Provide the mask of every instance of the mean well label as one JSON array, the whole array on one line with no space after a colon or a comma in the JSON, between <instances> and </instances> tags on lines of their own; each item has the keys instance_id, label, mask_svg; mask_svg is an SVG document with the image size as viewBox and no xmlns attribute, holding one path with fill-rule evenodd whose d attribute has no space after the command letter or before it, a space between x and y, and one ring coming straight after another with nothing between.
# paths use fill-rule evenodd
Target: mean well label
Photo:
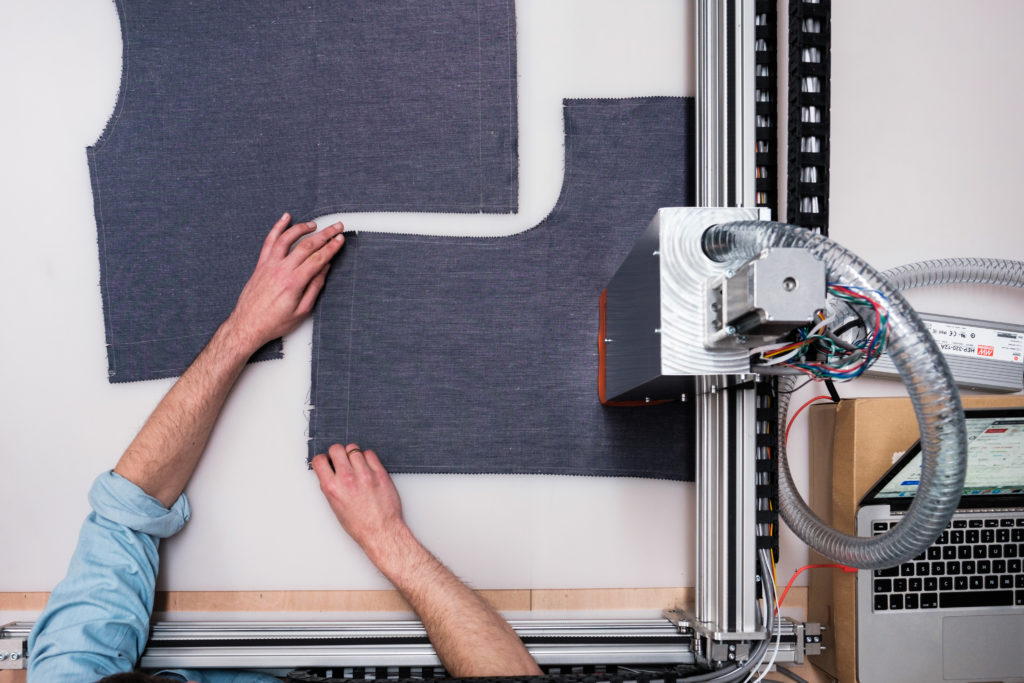
<instances>
[{"instance_id":1,"label":"mean well label","mask_svg":"<svg viewBox=\"0 0 1024 683\"><path fill-rule=\"evenodd\" d=\"M924 321L927 328L943 353L980 358L989 358L996 360L1024 363L1024 334L1002 330L930 321Z\"/></svg>"}]
</instances>

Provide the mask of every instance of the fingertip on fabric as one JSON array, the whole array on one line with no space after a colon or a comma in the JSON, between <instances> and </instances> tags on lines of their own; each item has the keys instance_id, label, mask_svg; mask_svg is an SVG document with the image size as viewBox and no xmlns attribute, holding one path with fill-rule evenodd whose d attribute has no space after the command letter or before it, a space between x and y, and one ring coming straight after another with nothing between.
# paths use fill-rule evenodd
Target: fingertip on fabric
<instances>
[{"instance_id":1,"label":"fingertip on fabric","mask_svg":"<svg viewBox=\"0 0 1024 683\"><path fill-rule=\"evenodd\" d=\"M319 459L322 457L333 473L334 470L333 463L330 457L323 453L320 453L313 457L310 462L310 466L319 477L321 473L322 465L318 466L317 464Z\"/></svg>"}]
</instances>

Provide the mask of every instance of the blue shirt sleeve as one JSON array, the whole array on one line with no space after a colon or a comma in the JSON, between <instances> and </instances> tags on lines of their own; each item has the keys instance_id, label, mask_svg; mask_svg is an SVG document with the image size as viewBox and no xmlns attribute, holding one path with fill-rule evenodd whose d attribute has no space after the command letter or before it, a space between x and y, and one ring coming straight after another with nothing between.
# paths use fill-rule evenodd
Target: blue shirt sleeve
<instances>
[{"instance_id":1,"label":"blue shirt sleeve","mask_svg":"<svg viewBox=\"0 0 1024 683\"><path fill-rule=\"evenodd\" d=\"M110 471L97 478L88 494L92 510L84 523L66 577L54 589L29 638L29 681L94 681L110 674L133 670L146 644L159 564L158 548L160 540L178 532L190 517L190 508L183 493L169 510L131 482Z\"/></svg>"}]
</instances>

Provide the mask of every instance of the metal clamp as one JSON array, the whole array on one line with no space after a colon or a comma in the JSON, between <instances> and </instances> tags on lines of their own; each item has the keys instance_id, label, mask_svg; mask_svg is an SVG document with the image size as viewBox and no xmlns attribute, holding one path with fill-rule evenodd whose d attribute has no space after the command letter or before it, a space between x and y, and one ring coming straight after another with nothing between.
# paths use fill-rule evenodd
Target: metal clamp
<instances>
[{"instance_id":1,"label":"metal clamp","mask_svg":"<svg viewBox=\"0 0 1024 683\"><path fill-rule=\"evenodd\" d=\"M27 668L27 640L24 638L4 638L0 640L0 670L21 670Z\"/></svg>"}]
</instances>

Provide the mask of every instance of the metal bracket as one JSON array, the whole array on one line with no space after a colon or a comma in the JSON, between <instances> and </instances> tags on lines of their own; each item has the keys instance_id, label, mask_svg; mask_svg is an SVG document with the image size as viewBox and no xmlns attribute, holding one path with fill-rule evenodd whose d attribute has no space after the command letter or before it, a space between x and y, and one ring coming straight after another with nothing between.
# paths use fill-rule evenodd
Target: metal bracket
<instances>
[{"instance_id":1,"label":"metal bracket","mask_svg":"<svg viewBox=\"0 0 1024 683\"><path fill-rule=\"evenodd\" d=\"M27 638L0 638L0 670L21 670L27 668Z\"/></svg>"},{"instance_id":2,"label":"metal bracket","mask_svg":"<svg viewBox=\"0 0 1024 683\"><path fill-rule=\"evenodd\" d=\"M763 638L763 633L746 634L717 631L694 620L688 610L672 609L663 612L663 616L682 634L691 638L690 646L697 661L713 667L734 661L739 662L747 659L755 642ZM797 622L785 616L776 622L776 632L771 635L771 639L780 638L779 650L775 662L803 664L808 656L819 655L824 649L822 642L822 633L825 627L816 622Z\"/></svg>"},{"instance_id":3,"label":"metal bracket","mask_svg":"<svg viewBox=\"0 0 1024 683\"><path fill-rule=\"evenodd\" d=\"M827 648L823 645L822 636L827 627L816 622L804 623L803 642L804 655L811 656L819 655Z\"/></svg>"}]
</instances>

